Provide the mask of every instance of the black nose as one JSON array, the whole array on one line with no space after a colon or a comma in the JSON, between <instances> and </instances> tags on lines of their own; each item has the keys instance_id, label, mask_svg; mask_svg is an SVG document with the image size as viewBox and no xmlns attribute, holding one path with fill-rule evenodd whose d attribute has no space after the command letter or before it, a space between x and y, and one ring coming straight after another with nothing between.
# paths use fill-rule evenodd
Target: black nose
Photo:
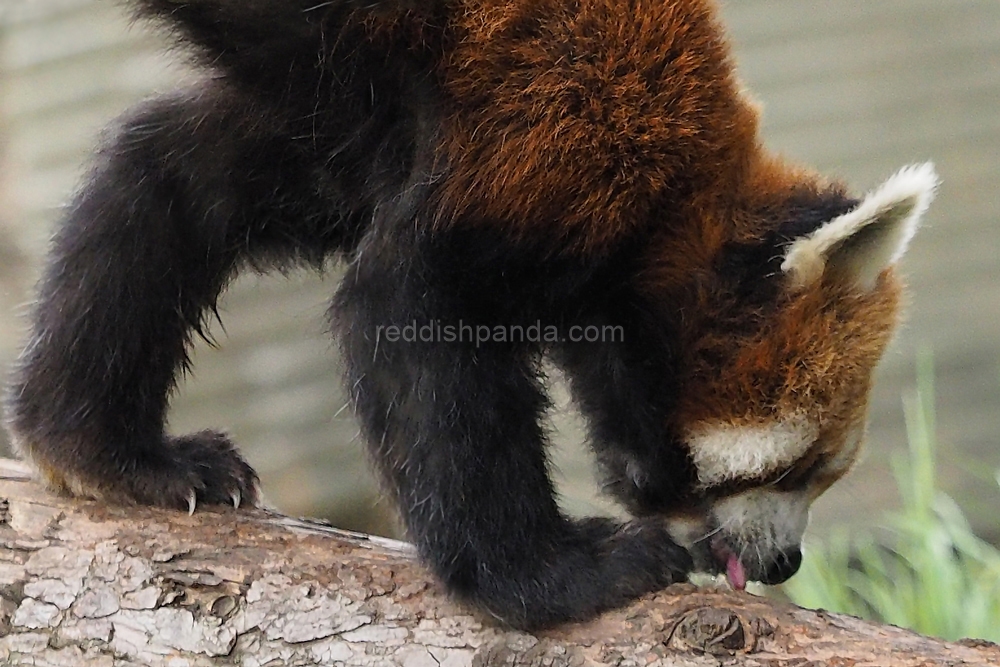
<instances>
[{"instance_id":1,"label":"black nose","mask_svg":"<svg viewBox=\"0 0 1000 667\"><path fill-rule=\"evenodd\" d=\"M794 547L779 553L771 564L767 568L762 583L770 585L779 584L787 580L798 571L802 561L802 554L800 548Z\"/></svg>"}]
</instances>

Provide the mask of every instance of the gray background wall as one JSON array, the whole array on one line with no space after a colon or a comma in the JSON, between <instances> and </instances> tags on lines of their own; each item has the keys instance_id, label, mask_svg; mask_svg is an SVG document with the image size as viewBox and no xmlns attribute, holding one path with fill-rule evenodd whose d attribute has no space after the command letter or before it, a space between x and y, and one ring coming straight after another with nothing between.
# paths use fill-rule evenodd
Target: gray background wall
<instances>
[{"instance_id":1,"label":"gray background wall","mask_svg":"<svg viewBox=\"0 0 1000 667\"><path fill-rule=\"evenodd\" d=\"M857 470L819 501L812 531L820 535L837 522L863 524L896 500L888 479L890 454L906 446L900 396L912 386L915 349L932 346L936 358L942 473L947 490L959 498L983 533L1000 535L1000 493L993 478L1000 465L1000 239L998 235L1000 139L1000 2L988 0L732 0L722 5L743 79L765 107L764 135L770 145L864 190L906 163L934 159L944 180L940 195L904 264L913 294L908 321L882 367L873 406L868 456ZM290 513L324 515L347 527L392 530L391 509L379 498L340 387L335 348L323 334L325 306L337 280L335 271L328 276L246 277L231 289L221 305L226 331L217 330L222 349L197 348L194 377L182 384L171 419L175 431L221 426L232 431L263 478L267 498ZM162 40L129 22L118 4L105 0L0 0L0 363L8 364L23 333L22 313L54 220L78 181L101 127L131 103L193 76L164 55ZM580 423L556 384L557 474L567 507L576 512L610 509L595 494Z\"/></svg>"}]
</instances>

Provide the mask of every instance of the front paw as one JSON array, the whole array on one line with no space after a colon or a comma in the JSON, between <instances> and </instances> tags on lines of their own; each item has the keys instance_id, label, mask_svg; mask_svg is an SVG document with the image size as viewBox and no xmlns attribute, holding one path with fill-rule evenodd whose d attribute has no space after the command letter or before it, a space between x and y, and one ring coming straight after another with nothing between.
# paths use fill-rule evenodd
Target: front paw
<instances>
[{"instance_id":1,"label":"front paw","mask_svg":"<svg viewBox=\"0 0 1000 667\"><path fill-rule=\"evenodd\" d=\"M608 542L609 554L608 563L614 570L612 576L628 582L635 591L650 592L662 589L671 584L686 581L694 569L694 561L688 550L676 543L662 521L652 518L642 518L633 520L621 526Z\"/></svg>"}]
</instances>

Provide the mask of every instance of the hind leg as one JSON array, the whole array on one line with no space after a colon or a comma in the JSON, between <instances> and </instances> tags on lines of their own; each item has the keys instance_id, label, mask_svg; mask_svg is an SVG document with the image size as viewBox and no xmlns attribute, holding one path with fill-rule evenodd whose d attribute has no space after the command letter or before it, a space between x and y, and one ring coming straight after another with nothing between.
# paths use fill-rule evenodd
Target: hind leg
<instances>
[{"instance_id":1,"label":"hind leg","mask_svg":"<svg viewBox=\"0 0 1000 667\"><path fill-rule=\"evenodd\" d=\"M177 438L163 431L169 393L186 362L191 335L200 334L218 295L242 261L296 254L288 229L281 229L282 196L297 201L309 193L303 169L282 154L278 137L255 137L241 128L242 118L236 100L221 100L204 91L202 95L156 101L125 123L57 232L35 306L30 340L23 353L8 395L7 420L19 453L33 461L51 486L71 493L116 501L188 508L197 503L255 502L257 477L222 434L209 431ZM296 186L305 192L287 192Z\"/></svg>"}]
</instances>

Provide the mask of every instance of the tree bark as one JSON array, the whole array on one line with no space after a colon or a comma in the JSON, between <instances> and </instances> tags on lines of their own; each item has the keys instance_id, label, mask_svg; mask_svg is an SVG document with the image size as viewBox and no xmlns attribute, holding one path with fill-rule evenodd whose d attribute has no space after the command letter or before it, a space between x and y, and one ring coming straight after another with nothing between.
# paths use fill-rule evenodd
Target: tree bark
<instances>
[{"instance_id":1,"label":"tree bark","mask_svg":"<svg viewBox=\"0 0 1000 667\"><path fill-rule=\"evenodd\" d=\"M316 522L293 519L263 510L200 509L194 515L136 507L121 508L51 495L33 481L24 465L0 459L0 665L102 666L317 665L431 667L523 667L771 665L1000 665L1000 645L971 641L949 643L842 615L807 610L742 593L679 585L595 620L533 635L509 630L449 600L402 542L339 531Z\"/></svg>"}]
</instances>

